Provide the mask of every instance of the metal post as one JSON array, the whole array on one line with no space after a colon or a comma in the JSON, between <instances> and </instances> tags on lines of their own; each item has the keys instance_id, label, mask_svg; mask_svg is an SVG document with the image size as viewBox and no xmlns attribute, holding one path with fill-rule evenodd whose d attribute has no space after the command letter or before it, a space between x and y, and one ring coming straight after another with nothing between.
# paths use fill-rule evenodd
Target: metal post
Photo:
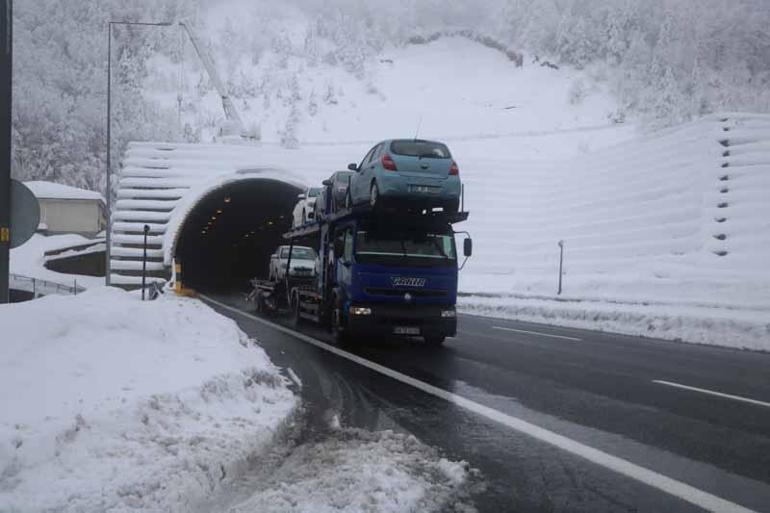
<instances>
[{"instance_id":1,"label":"metal post","mask_svg":"<svg viewBox=\"0 0 770 513\"><path fill-rule=\"evenodd\" d=\"M558 243L560 250L559 274L558 283L558 290L557 295L560 295L562 292L562 287L563 265L564 243L561 239Z\"/></svg>"},{"instance_id":2,"label":"metal post","mask_svg":"<svg viewBox=\"0 0 770 513\"><path fill-rule=\"evenodd\" d=\"M107 118L106 137L107 141L106 146L106 205L107 215L106 244L105 257L106 261L105 270L105 282L106 286L111 286L111 249L112 211L111 188L111 60L112 52L111 47L113 22L109 21L108 26L107 65Z\"/></svg>"},{"instance_id":3,"label":"metal post","mask_svg":"<svg viewBox=\"0 0 770 513\"><path fill-rule=\"evenodd\" d=\"M12 0L0 0L0 304L9 302L10 262L10 197L11 183L10 179L11 167L11 120L12 98Z\"/></svg>"},{"instance_id":4,"label":"metal post","mask_svg":"<svg viewBox=\"0 0 770 513\"><path fill-rule=\"evenodd\" d=\"M77 281L75 278L74 282L73 295L77 295L78 291L77 288Z\"/></svg>"},{"instance_id":5,"label":"metal post","mask_svg":"<svg viewBox=\"0 0 770 513\"><path fill-rule=\"evenodd\" d=\"M146 277L147 249L147 240L148 234L150 230L150 226L146 224L144 226L144 236L143 251L142 274L142 289L141 296L143 302L145 299Z\"/></svg>"}]
</instances>

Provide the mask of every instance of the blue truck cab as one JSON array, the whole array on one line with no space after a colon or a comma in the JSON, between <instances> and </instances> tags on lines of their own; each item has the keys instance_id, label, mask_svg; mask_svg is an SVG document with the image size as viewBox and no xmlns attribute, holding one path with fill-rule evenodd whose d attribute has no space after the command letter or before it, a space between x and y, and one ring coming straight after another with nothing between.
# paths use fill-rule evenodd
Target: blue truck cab
<instances>
[{"instance_id":1,"label":"blue truck cab","mask_svg":"<svg viewBox=\"0 0 770 513\"><path fill-rule=\"evenodd\" d=\"M375 208L368 203L333 211L328 204L323 214L311 222L285 233L283 238L291 245L308 245L318 249L318 272L314 284L287 285L273 290L285 290L287 303L296 323L310 321L328 327L338 342L361 342L372 336L420 336L433 345L441 345L447 337L455 336L457 327L456 305L458 277L458 258L453 225L466 220L469 212L431 209L415 210ZM470 257L472 250L471 238L464 238L463 257Z\"/></svg>"},{"instance_id":2,"label":"blue truck cab","mask_svg":"<svg viewBox=\"0 0 770 513\"><path fill-rule=\"evenodd\" d=\"M437 343L456 334L456 309L458 270L458 258L453 227L447 221L408 225L361 217L354 217L335 226L333 236L333 255L329 260L334 266L334 293L341 317L338 321L350 335L388 335L423 336L428 342Z\"/></svg>"}]
</instances>

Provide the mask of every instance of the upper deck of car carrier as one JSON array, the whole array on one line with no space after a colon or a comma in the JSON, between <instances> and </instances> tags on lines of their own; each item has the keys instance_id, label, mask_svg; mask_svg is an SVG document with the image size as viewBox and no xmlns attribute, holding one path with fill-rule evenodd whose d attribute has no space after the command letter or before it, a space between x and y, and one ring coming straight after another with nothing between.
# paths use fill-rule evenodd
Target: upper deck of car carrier
<instances>
[{"instance_id":1,"label":"upper deck of car carrier","mask_svg":"<svg viewBox=\"0 0 770 513\"><path fill-rule=\"evenodd\" d=\"M439 210L409 211L394 209L381 209L374 211L370 205L365 204L344 209L292 229L283 234L283 238L287 240L293 240L317 234L324 225L331 225L354 219L368 218L374 220L387 222L391 226L407 226L412 229L422 229L427 230L436 229L462 222L468 219L469 212L465 211L455 212L446 212Z\"/></svg>"}]
</instances>

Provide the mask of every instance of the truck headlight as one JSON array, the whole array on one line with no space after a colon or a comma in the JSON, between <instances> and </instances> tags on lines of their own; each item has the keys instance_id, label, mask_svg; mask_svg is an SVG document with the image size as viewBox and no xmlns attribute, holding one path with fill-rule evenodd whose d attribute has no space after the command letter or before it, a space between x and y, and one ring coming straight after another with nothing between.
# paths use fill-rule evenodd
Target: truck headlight
<instances>
[{"instance_id":1,"label":"truck headlight","mask_svg":"<svg viewBox=\"0 0 770 513\"><path fill-rule=\"evenodd\" d=\"M365 307L350 307L350 314L353 315L371 315L372 311L371 312L371 308Z\"/></svg>"},{"instance_id":2,"label":"truck headlight","mask_svg":"<svg viewBox=\"0 0 770 513\"><path fill-rule=\"evenodd\" d=\"M455 318L456 316L456 312L455 308L450 310L442 310L441 313L441 317L444 318Z\"/></svg>"}]
</instances>

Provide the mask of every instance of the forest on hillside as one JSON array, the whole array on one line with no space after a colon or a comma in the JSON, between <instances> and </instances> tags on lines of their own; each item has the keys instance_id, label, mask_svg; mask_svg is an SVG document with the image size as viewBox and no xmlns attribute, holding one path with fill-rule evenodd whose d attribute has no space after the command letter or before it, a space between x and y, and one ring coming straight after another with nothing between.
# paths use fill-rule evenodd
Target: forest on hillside
<instances>
[{"instance_id":1,"label":"forest on hillside","mask_svg":"<svg viewBox=\"0 0 770 513\"><path fill-rule=\"evenodd\" d=\"M292 0L281 2L255 0L15 0L14 9L13 175L18 178L51 180L96 190L104 190L106 127L107 20L190 20L206 35L215 60L235 99L245 91L271 84L250 84L239 72L240 62L258 62L265 54L306 59L310 65L336 66L360 79L379 52L390 45L407 45L416 37L467 29L529 56L581 69L606 85L619 101L618 120L631 117L644 124L667 125L717 111L770 111L770 4L764 0L465 0ZM172 65L183 63L185 57L178 30L117 26L113 44L113 150L117 156L129 140L198 140L200 126L180 132L174 98L164 102L144 91L159 56ZM202 69L197 87L203 92L212 88ZM217 21L208 16L216 11Z\"/></svg>"}]
</instances>

